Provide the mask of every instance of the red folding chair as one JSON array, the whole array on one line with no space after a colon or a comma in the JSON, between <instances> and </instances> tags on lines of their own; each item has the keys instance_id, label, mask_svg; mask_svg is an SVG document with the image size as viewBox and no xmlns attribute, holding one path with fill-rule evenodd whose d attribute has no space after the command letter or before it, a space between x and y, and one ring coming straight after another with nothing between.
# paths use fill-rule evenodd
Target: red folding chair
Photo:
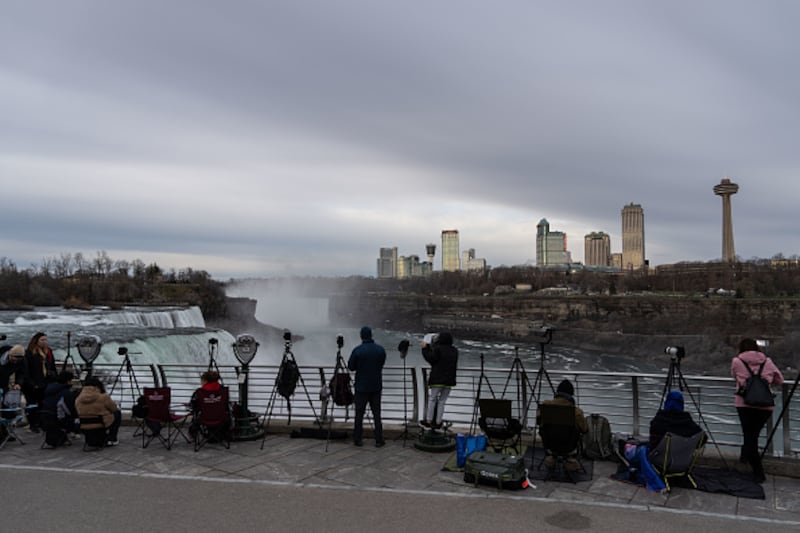
<instances>
[{"instance_id":1,"label":"red folding chair","mask_svg":"<svg viewBox=\"0 0 800 533\"><path fill-rule=\"evenodd\" d=\"M207 443L211 442L222 443L226 449L230 449L231 433L231 419L229 403L229 391L226 386L217 391L209 391L201 388L197 390L193 399L195 412L191 430L195 451L197 451Z\"/></svg>"},{"instance_id":2,"label":"red folding chair","mask_svg":"<svg viewBox=\"0 0 800 533\"><path fill-rule=\"evenodd\" d=\"M158 439L168 451L180 435L188 442L192 442L182 430L189 413L174 413L171 408L171 389L167 387L149 388L145 386L143 395L146 408L146 413L143 420L142 441L142 447L146 448L154 439Z\"/></svg>"}]
</instances>

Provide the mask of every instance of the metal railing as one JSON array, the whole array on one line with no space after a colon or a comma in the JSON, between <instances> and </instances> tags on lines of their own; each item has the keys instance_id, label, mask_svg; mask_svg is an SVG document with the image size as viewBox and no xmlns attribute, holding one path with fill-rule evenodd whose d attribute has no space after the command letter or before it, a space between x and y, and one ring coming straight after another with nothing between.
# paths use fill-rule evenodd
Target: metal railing
<instances>
[{"instance_id":1,"label":"metal railing","mask_svg":"<svg viewBox=\"0 0 800 533\"><path fill-rule=\"evenodd\" d=\"M648 435L650 420L658 409L665 391L666 376L655 374L573 371L530 371L519 366L510 368L463 367L457 371L457 386L452 390L446 406L445 418L459 431L475 430L477 418L477 397L504 397L513 400L515 414L528 430L534 427L537 400L552 398L553 388L565 377L574 383L577 403L588 414L597 413L607 417L615 433ZM254 415L263 416L272 402L272 420L287 419L290 413L293 421L313 422L322 416L321 388L333 375L334 366L300 366L301 378L289 401L277 394L275 384L279 366L250 365L249 369L248 408ZM741 443L741 431L733 399L734 384L732 378L684 375L685 407L720 447L737 448ZM133 389L159 385L171 386L174 404L188 402L199 383L199 375L207 366L182 364L132 365L133 376L110 365L94 364L94 375L104 381L123 410L130 409L139 394ZM385 422L402 426L405 422L416 423L424 414L428 393L426 386L429 368L388 366L383 371L382 417ZM792 398L768 451L773 456L799 457L800 452L800 400ZM238 367L220 366L221 379L230 389L232 401L239 401ZM763 446L791 389L791 383L785 383L776 398L776 409L760 439ZM352 419L354 409L334 406L329 402L328 413L338 422L344 422L346 413Z\"/></svg>"}]
</instances>

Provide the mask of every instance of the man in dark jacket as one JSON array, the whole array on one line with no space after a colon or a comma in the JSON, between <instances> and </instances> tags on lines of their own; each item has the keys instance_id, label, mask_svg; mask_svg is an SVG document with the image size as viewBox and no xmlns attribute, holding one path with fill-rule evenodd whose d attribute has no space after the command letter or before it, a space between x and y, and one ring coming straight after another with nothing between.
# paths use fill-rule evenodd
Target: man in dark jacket
<instances>
[{"instance_id":1,"label":"man in dark jacket","mask_svg":"<svg viewBox=\"0 0 800 533\"><path fill-rule=\"evenodd\" d=\"M429 391L429 397L425 419L420 423L424 426L435 428L442 427L444 408L451 389L456 386L456 375L458 359L458 351L453 345L453 337L451 333L445 331L435 336L430 344L424 339L421 344L421 350L424 358L431 366L430 374L428 379Z\"/></svg>"},{"instance_id":2,"label":"man in dark jacket","mask_svg":"<svg viewBox=\"0 0 800 533\"><path fill-rule=\"evenodd\" d=\"M364 326L359 333L363 343L353 349L348 362L348 368L356 373L354 387L355 418L353 436L355 446L363 446L363 418L366 411L366 405L369 404L374 420L375 447L382 447L385 443L383 436L381 416L382 370L386 360L386 353L383 347L373 341L371 328Z\"/></svg>"},{"instance_id":3,"label":"man in dark jacket","mask_svg":"<svg viewBox=\"0 0 800 533\"><path fill-rule=\"evenodd\" d=\"M684 399L682 393L678 391L670 391L666 397L663 408L656 413L655 417L651 420L650 425L649 445L650 449L656 448L665 434L669 432L679 436L688 437L695 435L702 430L699 425L694 422L690 414L684 411Z\"/></svg>"}]
</instances>

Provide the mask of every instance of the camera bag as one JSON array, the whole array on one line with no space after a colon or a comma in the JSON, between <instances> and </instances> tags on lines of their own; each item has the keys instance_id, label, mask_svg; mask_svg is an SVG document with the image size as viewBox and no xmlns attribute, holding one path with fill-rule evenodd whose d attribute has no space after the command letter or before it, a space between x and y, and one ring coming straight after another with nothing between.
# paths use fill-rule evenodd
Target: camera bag
<instances>
[{"instance_id":1,"label":"camera bag","mask_svg":"<svg viewBox=\"0 0 800 533\"><path fill-rule=\"evenodd\" d=\"M495 486L499 489L516 490L527 488L529 484L523 456L498 453L486 451L475 451L467 457L464 467L464 481L476 485L481 484Z\"/></svg>"}]
</instances>

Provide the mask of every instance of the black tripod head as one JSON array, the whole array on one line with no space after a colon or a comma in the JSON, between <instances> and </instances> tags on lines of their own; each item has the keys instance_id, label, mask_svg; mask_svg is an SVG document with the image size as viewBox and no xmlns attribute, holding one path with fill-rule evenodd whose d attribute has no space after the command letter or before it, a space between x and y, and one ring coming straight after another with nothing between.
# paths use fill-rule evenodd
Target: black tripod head
<instances>
[{"instance_id":1,"label":"black tripod head","mask_svg":"<svg viewBox=\"0 0 800 533\"><path fill-rule=\"evenodd\" d=\"M404 359L406 358L408 350L409 350L410 343L407 339L403 339L399 344L397 348L401 355L401 358Z\"/></svg>"}]
</instances>

